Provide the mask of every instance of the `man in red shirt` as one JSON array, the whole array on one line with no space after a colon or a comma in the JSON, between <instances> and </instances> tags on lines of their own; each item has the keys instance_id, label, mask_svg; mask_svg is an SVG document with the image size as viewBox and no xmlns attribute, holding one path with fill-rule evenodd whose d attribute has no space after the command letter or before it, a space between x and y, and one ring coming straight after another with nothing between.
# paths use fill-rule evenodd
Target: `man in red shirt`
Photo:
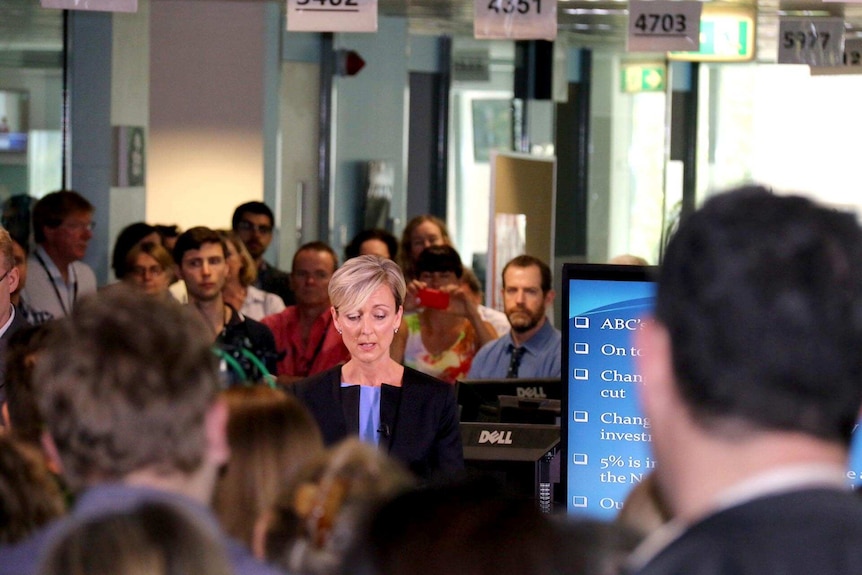
<instances>
[{"instance_id":1,"label":"man in red shirt","mask_svg":"<svg viewBox=\"0 0 862 575\"><path fill-rule=\"evenodd\" d=\"M296 305L289 306L281 313L266 317L262 321L274 334L278 353L283 355L277 365L278 382L282 384L288 384L347 361L349 354L333 324L328 293L329 281L337 266L337 256L330 246L322 242L310 242L300 247L294 256L290 280L291 286L296 298Z\"/></svg>"}]
</instances>

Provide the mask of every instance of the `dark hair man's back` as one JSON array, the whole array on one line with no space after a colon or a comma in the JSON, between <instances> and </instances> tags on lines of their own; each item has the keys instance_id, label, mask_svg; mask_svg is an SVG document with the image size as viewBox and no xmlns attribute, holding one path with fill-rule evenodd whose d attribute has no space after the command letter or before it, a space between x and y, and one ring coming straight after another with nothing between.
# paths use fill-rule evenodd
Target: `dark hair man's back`
<instances>
[{"instance_id":1,"label":"dark hair man's back","mask_svg":"<svg viewBox=\"0 0 862 575\"><path fill-rule=\"evenodd\" d=\"M772 573L787 575L856 575L862 572L862 501L847 489L846 468L849 441L862 401L862 230L853 215L818 205L802 197L776 195L763 188L751 187L716 196L683 222L670 243L659 276L655 321L643 323L635 338L643 384L640 399L650 423L657 479L682 532L670 542L649 540L633 556L639 575L742 575Z\"/></svg>"}]
</instances>

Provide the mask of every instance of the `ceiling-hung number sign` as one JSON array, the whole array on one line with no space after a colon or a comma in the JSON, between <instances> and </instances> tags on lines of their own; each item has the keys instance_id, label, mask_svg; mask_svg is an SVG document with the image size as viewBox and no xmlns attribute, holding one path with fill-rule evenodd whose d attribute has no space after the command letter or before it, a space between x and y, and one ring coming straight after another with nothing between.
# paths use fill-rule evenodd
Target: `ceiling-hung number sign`
<instances>
[{"instance_id":1,"label":"ceiling-hung number sign","mask_svg":"<svg viewBox=\"0 0 862 575\"><path fill-rule=\"evenodd\" d=\"M102 11L113 12L137 12L138 0L41 0L41 4L42 8L60 9Z\"/></svg>"},{"instance_id":2,"label":"ceiling-hung number sign","mask_svg":"<svg viewBox=\"0 0 862 575\"><path fill-rule=\"evenodd\" d=\"M480 39L516 39L525 40L532 39L555 40L557 33L557 0L474 0L474 37Z\"/></svg>"},{"instance_id":3,"label":"ceiling-hung number sign","mask_svg":"<svg viewBox=\"0 0 862 575\"><path fill-rule=\"evenodd\" d=\"M862 68L862 38L853 38L851 39L845 38L844 45L844 55L843 64L846 66Z\"/></svg>"},{"instance_id":4,"label":"ceiling-hung number sign","mask_svg":"<svg viewBox=\"0 0 862 575\"><path fill-rule=\"evenodd\" d=\"M636 52L698 51L700 47L700 21L703 3L696 1L637 0L630 0L629 5L629 21L627 51Z\"/></svg>"},{"instance_id":5,"label":"ceiling-hung number sign","mask_svg":"<svg viewBox=\"0 0 862 575\"><path fill-rule=\"evenodd\" d=\"M787 64L806 64L810 66L839 66L843 64L844 50L844 23L842 18L808 17L789 17L780 19L778 45L778 63Z\"/></svg>"},{"instance_id":6,"label":"ceiling-hung number sign","mask_svg":"<svg viewBox=\"0 0 862 575\"><path fill-rule=\"evenodd\" d=\"M288 31L321 32L377 32L378 12L377 0L287 0L287 12L286 19Z\"/></svg>"}]
</instances>

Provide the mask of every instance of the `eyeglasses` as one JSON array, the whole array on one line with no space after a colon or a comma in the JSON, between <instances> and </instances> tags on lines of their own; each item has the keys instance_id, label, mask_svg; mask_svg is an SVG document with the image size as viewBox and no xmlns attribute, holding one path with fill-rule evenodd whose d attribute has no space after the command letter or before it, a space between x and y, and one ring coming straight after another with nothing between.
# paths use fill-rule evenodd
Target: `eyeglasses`
<instances>
[{"instance_id":1,"label":"eyeglasses","mask_svg":"<svg viewBox=\"0 0 862 575\"><path fill-rule=\"evenodd\" d=\"M93 231L96 225L96 222L68 222L60 225L63 227L75 231L81 231L85 230L89 231Z\"/></svg>"},{"instance_id":2,"label":"eyeglasses","mask_svg":"<svg viewBox=\"0 0 862 575\"><path fill-rule=\"evenodd\" d=\"M13 268L11 268L1 275L0 277L0 282L1 282L6 279L6 278L11 272Z\"/></svg>"},{"instance_id":3,"label":"eyeglasses","mask_svg":"<svg viewBox=\"0 0 862 575\"><path fill-rule=\"evenodd\" d=\"M135 276L143 278L144 277L151 276L158 277L164 273L164 269L159 266L153 266L147 267L139 266L135 266L131 269L131 273Z\"/></svg>"},{"instance_id":4,"label":"eyeglasses","mask_svg":"<svg viewBox=\"0 0 862 575\"><path fill-rule=\"evenodd\" d=\"M248 221L241 221L237 223L237 230L247 232L256 232L263 235L268 235L272 233L273 227L269 225L258 225Z\"/></svg>"}]
</instances>

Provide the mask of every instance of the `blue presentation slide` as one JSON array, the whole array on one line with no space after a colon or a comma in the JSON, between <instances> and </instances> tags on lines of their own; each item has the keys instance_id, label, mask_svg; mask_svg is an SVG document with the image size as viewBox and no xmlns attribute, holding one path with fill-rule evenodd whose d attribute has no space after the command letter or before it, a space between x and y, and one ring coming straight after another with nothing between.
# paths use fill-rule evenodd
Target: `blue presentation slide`
<instances>
[{"instance_id":1,"label":"blue presentation slide","mask_svg":"<svg viewBox=\"0 0 862 575\"><path fill-rule=\"evenodd\" d=\"M567 352L568 356L567 471L567 511L571 514L606 520L614 519L629 490L656 466L650 452L650 423L640 413L637 396L642 382L634 361L639 352L634 345L633 336L653 309L655 285L651 282L631 281L569 280L569 307Z\"/></svg>"},{"instance_id":2,"label":"blue presentation slide","mask_svg":"<svg viewBox=\"0 0 862 575\"><path fill-rule=\"evenodd\" d=\"M621 507L630 489L656 466L650 448L650 422L640 412L637 395L643 383L635 365L635 357L639 354L632 337L653 309L655 284L649 282L631 281L569 280L568 339L565 343L569 366L566 383L568 387L567 440L567 511L571 514L611 521ZM852 443L847 473L848 485L862 489L862 433L858 424Z\"/></svg>"}]
</instances>

